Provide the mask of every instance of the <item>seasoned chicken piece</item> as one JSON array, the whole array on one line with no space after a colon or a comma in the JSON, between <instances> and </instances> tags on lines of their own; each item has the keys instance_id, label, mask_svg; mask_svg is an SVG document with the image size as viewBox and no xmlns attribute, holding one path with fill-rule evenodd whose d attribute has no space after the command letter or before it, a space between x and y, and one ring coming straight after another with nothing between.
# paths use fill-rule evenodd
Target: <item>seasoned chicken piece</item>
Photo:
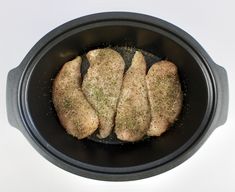
<instances>
[{"instance_id":1,"label":"seasoned chicken piece","mask_svg":"<svg viewBox=\"0 0 235 192\"><path fill-rule=\"evenodd\" d=\"M146 63L144 57L141 52L137 51L136 52L132 60L132 63L124 77L122 89L118 104L116 117L115 120L115 132L118 139L125 141L129 141L133 142L142 139L144 135L146 135L148 129L150 124L150 108L148 100L147 88L146 83Z\"/></svg>"},{"instance_id":2,"label":"seasoned chicken piece","mask_svg":"<svg viewBox=\"0 0 235 192\"><path fill-rule=\"evenodd\" d=\"M167 61L161 61L152 65L147 74L146 79L151 110L151 122L150 127L146 135L153 136L159 136L168 129L171 124L175 121L181 110L182 106L182 92L177 69L176 65L171 62Z\"/></svg>"},{"instance_id":3,"label":"seasoned chicken piece","mask_svg":"<svg viewBox=\"0 0 235 192\"><path fill-rule=\"evenodd\" d=\"M80 56L75 59L64 64L62 68L57 75L53 83L52 94L53 103L58 116L61 123L68 133L80 139L84 138L92 134L98 127L99 122L98 117L95 111L92 107L88 102L83 93L81 89L81 76L80 72L81 62L82 60Z\"/></svg>"},{"instance_id":4,"label":"seasoned chicken piece","mask_svg":"<svg viewBox=\"0 0 235 192\"><path fill-rule=\"evenodd\" d=\"M98 49L90 51L86 55L89 62L90 66L84 78L82 88L85 95L88 100L93 107L96 111L98 115L100 123L99 126L99 132L98 137L103 138L107 137L111 132L114 125L114 119L116 111L117 102L119 97L122 84L124 69L125 64L123 59L119 53L109 48L105 48L103 49Z\"/></svg>"}]
</instances>

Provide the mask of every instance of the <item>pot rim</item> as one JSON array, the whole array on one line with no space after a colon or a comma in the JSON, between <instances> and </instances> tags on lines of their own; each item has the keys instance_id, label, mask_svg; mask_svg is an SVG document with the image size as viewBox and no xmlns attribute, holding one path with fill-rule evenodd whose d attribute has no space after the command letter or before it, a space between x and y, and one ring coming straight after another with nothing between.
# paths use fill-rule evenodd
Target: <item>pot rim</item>
<instances>
[{"instance_id":1,"label":"pot rim","mask_svg":"<svg viewBox=\"0 0 235 192\"><path fill-rule=\"evenodd\" d=\"M95 179L104 180L115 181L132 180L139 179L155 175L166 171L180 164L187 159L192 156L203 143L214 129L211 125L213 120L217 103L216 88L215 80L210 65L214 63L206 52L194 38L179 28L167 22L157 18L137 13L123 12L106 12L104 13L99 13L86 16L70 21L58 27L47 34L32 48L22 62L20 66L23 72L19 83L18 96L18 107L24 128L22 132L36 149L47 159L54 164L64 169L76 174ZM162 159L160 163L152 162L133 167L117 168L95 166L80 162L73 159L60 152L47 143L37 130L35 125L34 125L27 107L27 99L26 95L28 82L30 75L40 56L39 55L46 51L47 46L52 42L56 40L68 32L74 29L91 24L118 20L142 23L166 31L170 34L179 39L199 58L198 62L204 69L204 74L208 82L209 94L210 103L208 100L208 107L206 110L206 114L198 130L194 135L195 138L190 139L190 144L187 142L176 151L175 151L173 156Z\"/></svg>"}]
</instances>

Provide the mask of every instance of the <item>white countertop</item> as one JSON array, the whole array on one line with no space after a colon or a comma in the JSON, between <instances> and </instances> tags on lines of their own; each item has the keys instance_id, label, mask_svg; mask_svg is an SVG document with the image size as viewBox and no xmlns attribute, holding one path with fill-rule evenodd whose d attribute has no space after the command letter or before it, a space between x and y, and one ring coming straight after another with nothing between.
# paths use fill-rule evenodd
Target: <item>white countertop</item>
<instances>
[{"instance_id":1,"label":"white countertop","mask_svg":"<svg viewBox=\"0 0 235 192\"><path fill-rule=\"evenodd\" d=\"M235 10L235 2L232 0L209 0L205 1L201 0L193 1L182 0L174 1L166 0L164 1L150 0L139 1L135 0L102 0L96 1L89 0L57 1L53 0L49 1L44 0L32 1L26 0L16 1L11 0L7 1L0 1L0 53L1 57L0 84L0 172L0 192L13 192L17 191L28 192L54 191L58 192L67 191L71 192L84 191L93 191L102 192L111 191L115 192L126 191L142 191L151 192L162 191L166 192L175 191L185 192L212 191L216 192L225 191L230 192L235 191L235 184L234 180L235 170L235 69ZM142 180L129 182L111 182L97 181L80 177L65 171L55 166L42 157L28 142L19 131L9 125L6 117L5 98L6 77L9 70L17 66L21 61L30 49L41 37L54 28L72 19L85 15L105 11L126 11L137 12L155 16L170 22L183 29L194 37L205 49L213 59L217 63L227 69L230 85L230 106L228 119L226 124L216 129L199 151L188 160L177 167L167 172L157 176Z\"/></svg>"}]
</instances>

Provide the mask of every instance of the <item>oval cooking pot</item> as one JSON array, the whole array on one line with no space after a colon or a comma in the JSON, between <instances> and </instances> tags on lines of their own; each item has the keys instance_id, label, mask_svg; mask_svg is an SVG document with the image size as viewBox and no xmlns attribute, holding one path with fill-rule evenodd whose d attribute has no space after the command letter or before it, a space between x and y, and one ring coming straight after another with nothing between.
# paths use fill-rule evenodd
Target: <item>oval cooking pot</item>
<instances>
[{"instance_id":1,"label":"oval cooking pot","mask_svg":"<svg viewBox=\"0 0 235 192\"><path fill-rule=\"evenodd\" d=\"M183 162L195 153L215 128L225 123L228 110L228 84L226 71L221 67L215 64L202 47L187 33L175 26L162 20L149 16L140 14L123 12L106 12L82 17L64 24L45 35L30 51L19 66L9 72L7 82L7 109L8 119L11 125L19 129L39 153L54 164L70 172L86 177L101 180L119 181L140 179L159 174L173 168ZM160 137L149 138L137 143L114 144L107 142L100 143L90 139L78 140L68 135L60 124L51 101L51 88L53 79L63 64L77 55L81 55L94 48L108 46L129 46L151 53L161 58L166 58L177 65L184 95L183 108L178 120L167 132Z\"/></svg>"}]
</instances>

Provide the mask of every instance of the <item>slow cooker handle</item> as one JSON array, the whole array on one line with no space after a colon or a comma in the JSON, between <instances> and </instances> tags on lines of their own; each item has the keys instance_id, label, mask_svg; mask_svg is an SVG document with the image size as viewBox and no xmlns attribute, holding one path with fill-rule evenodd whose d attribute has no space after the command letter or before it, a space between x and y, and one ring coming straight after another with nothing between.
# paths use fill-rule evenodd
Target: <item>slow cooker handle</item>
<instances>
[{"instance_id":1,"label":"slow cooker handle","mask_svg":"<svg viewBox=\"0 0 235 192\"><path fill-rule=\"evenodd\" d=\"M18 105L18 92L20 79L22 72L23 71L21 66L17 66L19 67L13 69L9 71L7 78L6 96L7 110L7 115L9 123L14 127L19 129L20 131L22 127L22 122L20 116Z\"/></svg>"},{"instance_id":2,"label":"slow cooker handle","mask_svg":"<svg viewBox=\"0 0 235 192\"><path fill-rule=\"evenodd\" d=\"M217 100L216 112L214 118L214 126L215 128L220 126L224 124L226 122L227 118L228 111L229 97L228 81L227 74L226 70L222 67L216 64L214 64L213 63L212 68L216 82L217 90L218 97Z\"/></svg>"}]
</instances>

